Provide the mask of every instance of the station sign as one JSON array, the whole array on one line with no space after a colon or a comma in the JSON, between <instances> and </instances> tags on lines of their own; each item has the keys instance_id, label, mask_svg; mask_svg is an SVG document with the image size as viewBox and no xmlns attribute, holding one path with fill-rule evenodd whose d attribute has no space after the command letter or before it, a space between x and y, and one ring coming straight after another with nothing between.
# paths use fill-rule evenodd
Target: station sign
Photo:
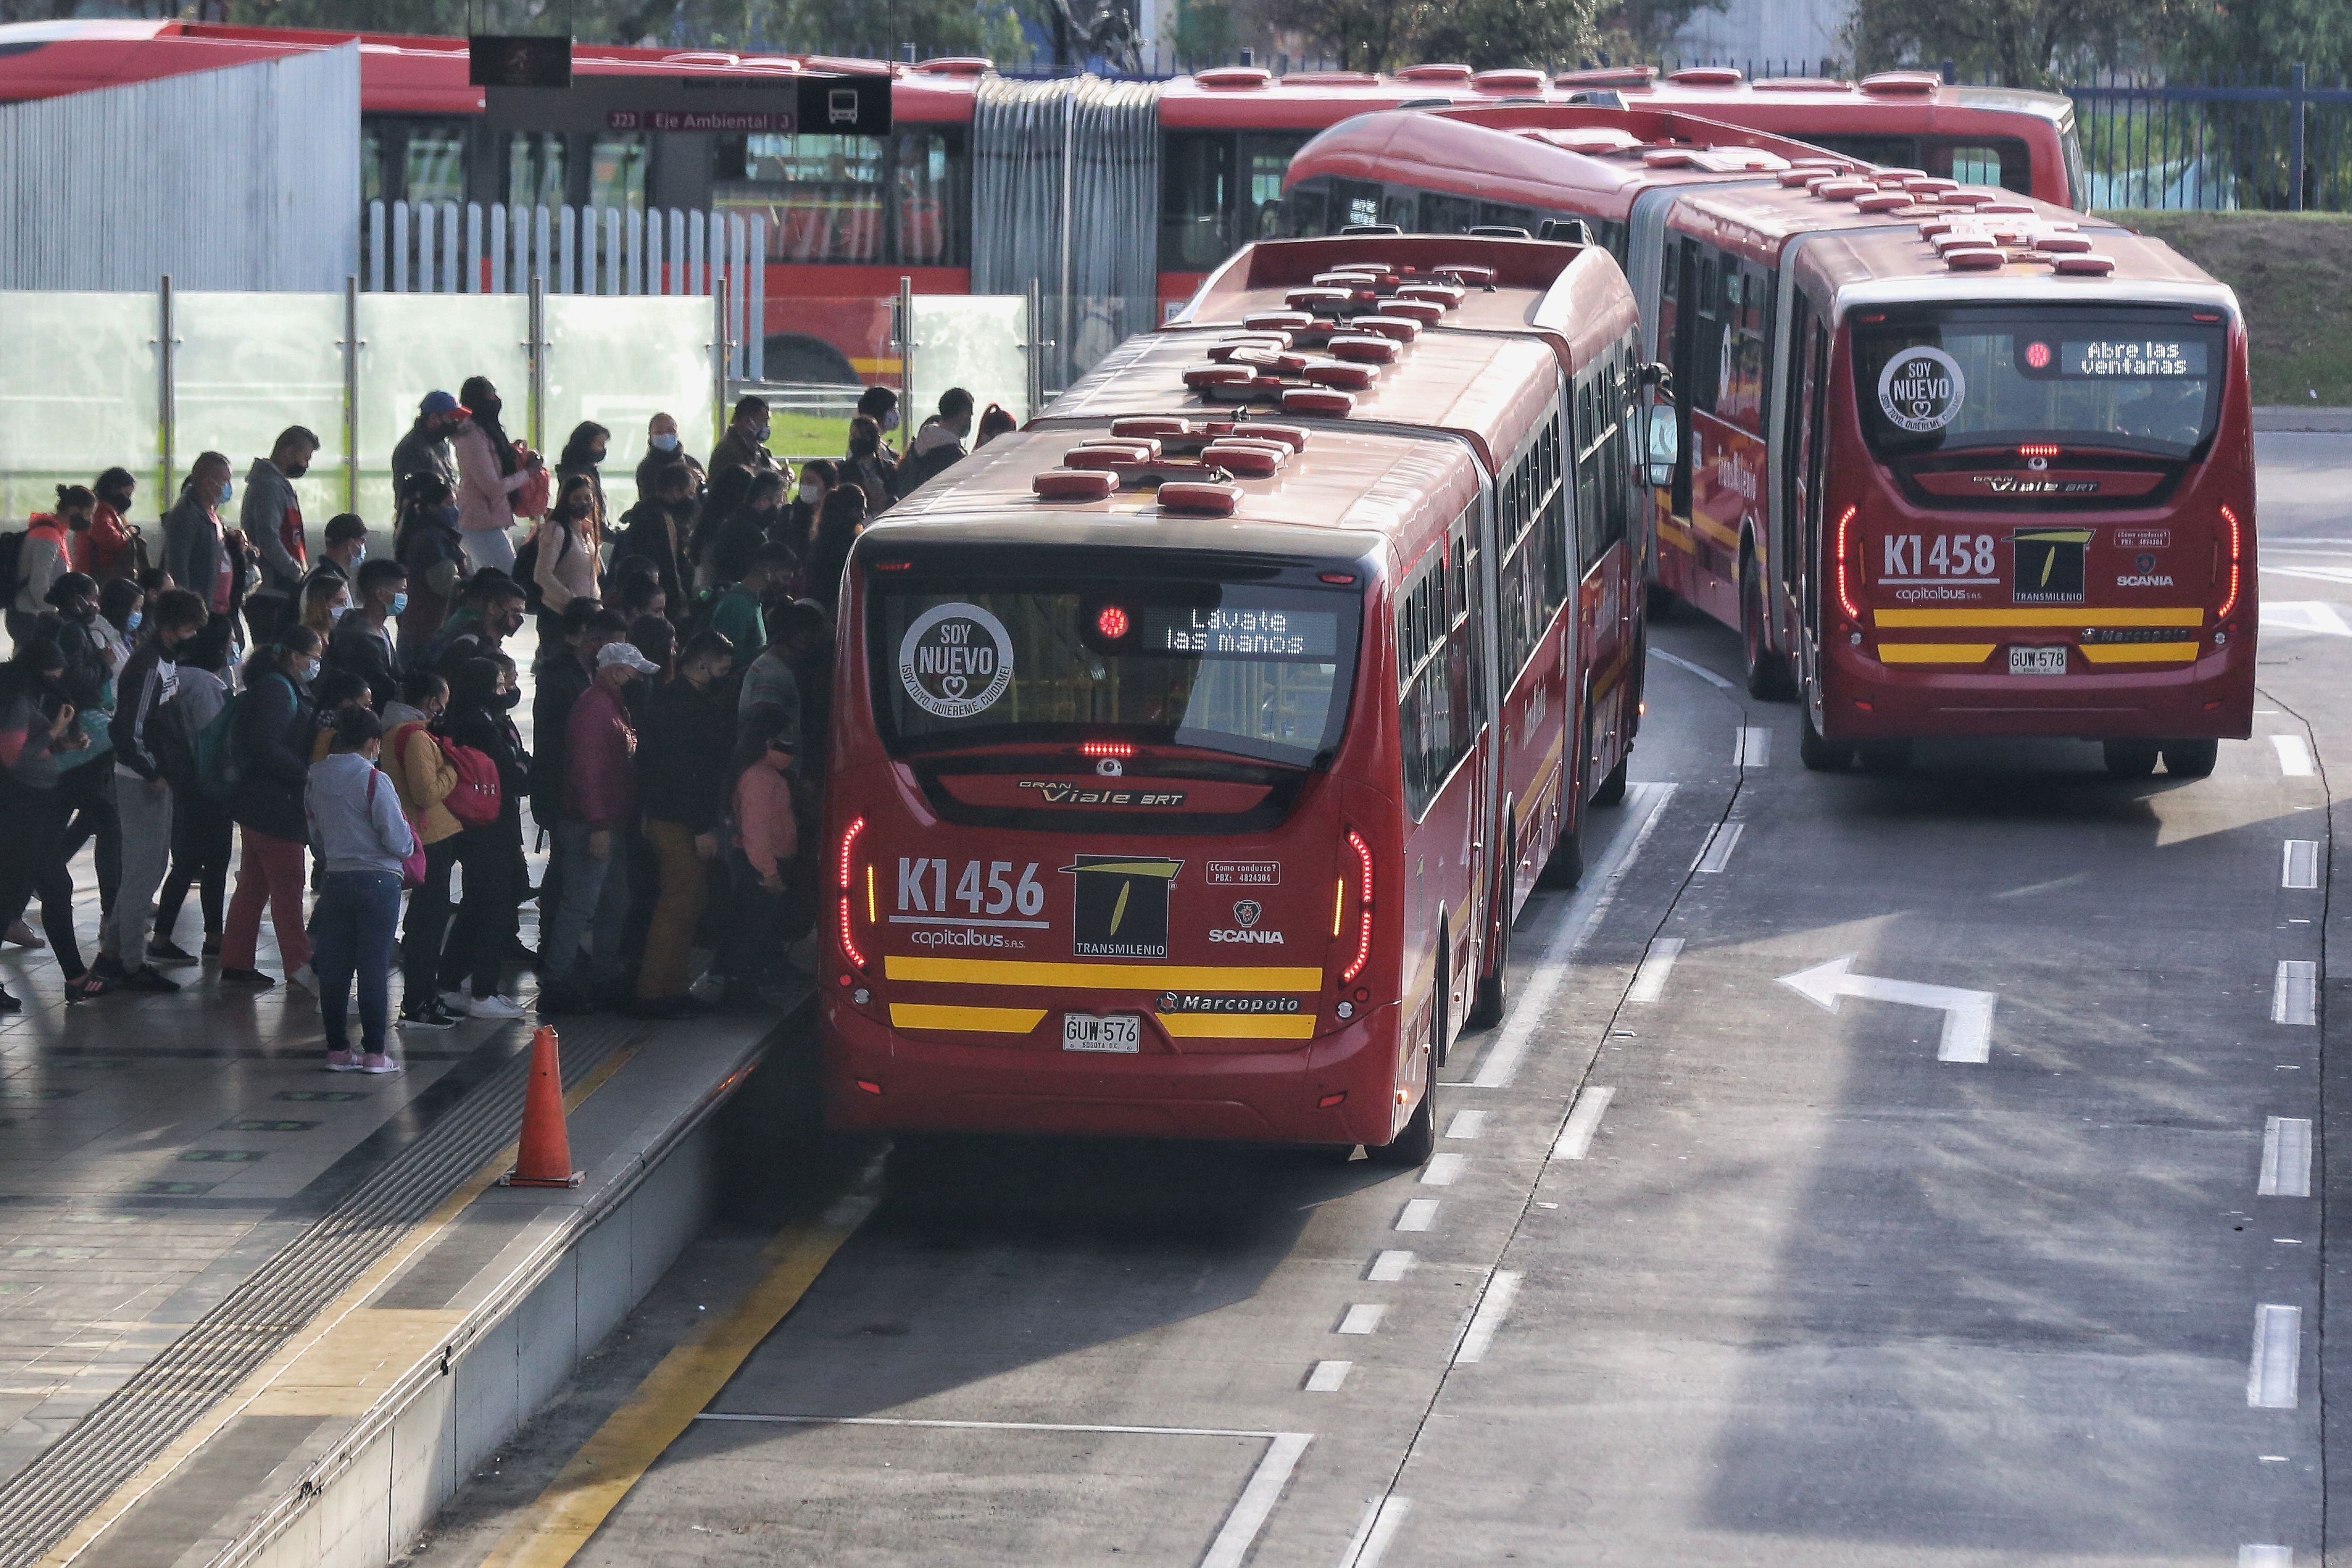
<instances>
[{"instance_id":1,"label":"station sign","mask_svg":"<svg viewBox=\"0 0 2352 1568\"><path fill-rule=\"evenodd\" d=\"M563 89L491 86L487 92L487 115L494 136L513 132L556 132L698 134L803 133L879 136L891 131L891 78L886 75L782 75L771 77L650 77L633 74L579 74Z\"/></svg>"}]
</instances>

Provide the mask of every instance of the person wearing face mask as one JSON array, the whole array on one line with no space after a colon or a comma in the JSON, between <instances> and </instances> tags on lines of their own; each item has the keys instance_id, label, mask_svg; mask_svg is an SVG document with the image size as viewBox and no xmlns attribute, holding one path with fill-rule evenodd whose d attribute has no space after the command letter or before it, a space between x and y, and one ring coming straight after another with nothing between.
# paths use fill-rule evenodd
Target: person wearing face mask
<instances>
[{"instance_id":1,"label":"person wearing face mask","mask_svg":"<svg viewBox=\"0 0 2352 1568\"><path fill-rule=\"evenodd\" d=\"M300 504L292 481L302 477L320 444L312 431L298 425L289 427L278 435L268 458L256 458L247 473L239 515L241 530L249 545L258 552L261 567L259 580L248 594L246 620L257 642L266 639L297 613L303 582L310 568L308 546Z\"/></svg>"},{"instance_id":2,"label":"person wearing face mask","mask_svg":"<svg viewBox=\"0 0 2352 1568\"><path fill-rule=\"evenodd\" d=\"M497 768L501 796L499 818L485 824L465 824L457 837L457 861L462 871L463 894L442 956L439 975L441 1004L449 1011L478 1019L507 1019L525 1016L522 1005L499 990L504 965L516 937L517 887L512 878L520 844L520 807L528 788L529 759L509 715L518 696L507 672L491 657L475 657L453 670L444 732L450 742L483 753Z\"/></svg>"},{"instance_id":3,"label":"person wearing face mask","mask_svg":"<svg viewBox=\"0 0 2352 1568\"><path fill-rule=\"evenodd\" d=\"M547 517L532 534L532 582L539 591L540 657L542 663L561 651L559 628L567 609L576 600L595 600L601 592L599 497L592 476L576 473L563 479Z\"/></svg>"},{"instance_id":4,"label":"person wearing face mask","mask_svg":"<svg viewBox=\"0 0 2352 1568\"><path fill-rule=\"evenodd\" d=\"M441 1029L454 1027L460 1018L442 1004L435 985L453 910L451 885L463 826L445 804L459 780L454 766L433 732L447 706L448 682L431 669L412 669L404 679L401 697L383 710L385 738L380 764L395 787L404 811L425 850L424 881L411 893L400 947L403 977L401 1028Z\"/></svg>"},{"instance_id":5,"label":"person wearing face mask","mask_svg":"<svg viewBox=\"0 0 2352 1568\"><path fill-rule=\"evenodd\" d=\"M970 454L963 442L972 430L975 402L971 392L956 386L940 395L936 414L923 422L904 460L898 464L891 480L893 497L901 498Z\"/></svg>"},{"instance_id":6,"label":"person wearing face mask","mask_svg":"<svg viewBox=\"0 0 2352 1568\"><path fill-rule=\"evenodd\" d=\"M867 515L877 515L892 504L891 486L897 465L882 445L878 426L870 417L859 416L851 421L847 456L841 465L842 487L860 490Z\"/></svg>"},{"instance_id":7,"label":"person wearing face mask","mask_svg":"<svg viewBox=\"0 0 2352 1568\"><path fill-rule=\"evenodd\" d=\"M170 871L159 894L147 955L156 964L193 965L200 958L177 946L173 932L189 892L197 891L204 935L200 946L203 956L216 956L221 950L228 874L234 856L235 825L226 803L207 793L196 781L194 740L218 715L228 698L227 678L233 626L226 617L211 618L179 643L176 655L178 693L166 711L178 724L167 724L155 754L171 788L173 814ZM173 594L159 596L153 614L160 620Z\"/></svg>"},{"instance_id":8,"label":"person wearing face mask","mask_svg":"<svg viewBox=\"0 0 2352 1568\"><path fill-rule=\"evenodd\" d=\"M359 676L369 687L374 706L380 713L398 696L403 667L393 632L392 622L405 607L407 575L397 560L381 559L361 563L354 586L357 601L336 623L328 642L328 663Z\"/></svg>"},{"instance_id":9,"label":"person wearing face mask","mask_svg":"<svg viewBox=\"0 0 2352 1568\"><path fill-rule=\"evenodd\" d=\"M752 476L747 496L732 515L722 520L706 559L713 591L740 580L750 570L752 557L784 533L782 519L789 476L785 471L765 471ZM788 551L796 565L797 551Z\"/></svg>"},{"instance_id":10,"label":"person wearing face mask","mask_svg":"<svg viewBox=\"0 0 2352 1568\"><path fill-rule=\"evenodd\" d=\"M695 517L694 477L682 463L671 463L653 479L650 495L624 515L611 565L616 571L626 559L644 559L653 570L672 612L683 614L692 568L687 549Z\"/></svg>"},{"instance_id":11,"label":"person wearing face mask","mask_svg":"<svg viewBox=\"0 0 2352 1568\"><path fill-rule=\"evenodd\" d=\"M163 519L166 571L174 583L197 594L210 614L226 616L232 612L236 600L237 561L220 520L220 508L229 504L234 495L229 460L220 453L208 451L196 457L173 507Z\"/></svg>"},{"instance_id":12,"label":"person wearing face mask","mask_svg":"<svg viewBox=\"0 0 2352 1568\"><path fill-rule=\"evenodd\" d=\"M732 666L733 650L726 637L706 631L688 641L678 655L676 676L653 690L640 728L637 795L646 816L644 831L656 854L658 889L644 948L634 1010L643 1016L677 1019L695 1010L688 994L688 967L693 938L707 902L710 867L719 851L715 831L727 801L728 767L735 738L734 715L716 686Z\"/></svg>"},{"instance_id":13,"label":"person wearing face mask","mask_svg":"<svg viewBox=\"0 0 2352 1568\"><path fill-rule=\"evenodd\" d=\"M781 471L781 465L766 446L772 428L769 405L758 395L745 395L735 405L729 428L711 450L709 469L714 476L726 468L740 467L755 473Z\"/></svg>"},{"instance_id":14,"label":"person wearing face mask","mask_svg":"<svg viewBox=\"0 0 2352 1568\"><path fill-rule=\"evenodd\" d=\"M98 602L100 613L92 630L107 643L110 669L119 675L129 658L138 634L143 624L147 592L130 578L117 578L100 581Z\"/></svg>"},{"instance_id":15,"label":"person wearing face mask","mask_svg":"<svg viewBox=\"0 0 2352 1568\"><path fill-rule=\"evenodd\" d=\"M110 731L116 802L122 831L121 880L110 915L106 918L95 975L110 985L146 991L173 991L179 987L160 974L152 961L149 923L159 886L165 878L174 835L174 804L169 772L193 763L193 736L177 706L181 683L179 651L205 626L209 614L194 594L175 590L158 600L154 622L122 673Z\"/></svg>"},{"instance_id":16,"label":"person wearing face mask","mask_svg":"<svg viewBox=\"0 0 2352 1568\"><path fill-rule=\"evenodd\" d=\"M373 713L358 710L339 719L327 757L312 765L305 796L310 841L323 872L314 916L320 1001L330 1071L396 1073L402 1067L389 1053L388 995L404 864L417 844L393 788L375 765L381 754L383 727ZM361 1049L354 1053L347 1032L349 998L355 979L362 1023Z\"/></svg>"},{"instance_id":17,"label":"person wearing face mask","mask_svg":"<svg viewBox=\"0 0 2352 1568\"><path fill-rule=\"evenodd\" d=\"M473 377L462 383L459 395L470 415L453 441L458 474L457 488L458 523L469 563L478 570L487 567L510 573L515 559L513 499L542 465L541 458L510 440L501 425L502 399L488 378Z\"/></svg>"},{"instance_id":18,"label":"person wearing face mask","mask_svg":"<svg viewBox=\"0 0 2352 1568\"><path fill-rule=\"evenodd\" d=\"M21 908L29 902L37 882L57 854L63 820L56 800L59 755L86 744L72 707L56 695L64 678L64 655L53 640L29 633L16 644L12 659L0 669L0 809L10 829L0 836L0 908ZM22 1004L16 997L0 988L0 1014L20 1011ZM79 970L79 955L59 953L60 962Z\"/></svg>"},{"instance_id":19,"label":"person wearing face mask","mask_svg":"<svg viewBox=\"0 0 2352 1568\"><path fill-rule=\"evenodd\" d=\"M136 478L122 467L112 467L99 476L92 487L98 498L89 527L71 538L74 570L83 571L103 585L110 581L133 578L140 567L142 551L138 533L127 521L136 490Z\"/></svg>"},{"instance_id":20,"label":"person wearing face mask","mask_svg":"<svg viewBox=\"0 0 2352 1568\"><path fill-rule=\"evenodd\" d=\"M687 563L680 568L688 576L688 585L698 598L719 585L712 558L722 530L744 509L755 475L748 466L719 467L704 493L688 537Z\"/></svg>"},{"instance_id":21,"label":"person wearing face mask","mask_svg":"<svg viewBox=\"0 0 2352 1568\"><path fill-rule=\"evenodd\" d=\"M334 627L351 608L352 598L348 581L341 577L321 573L310 578L299 594L299 611L296 619L325 642L331 636Z\"/></svg>"},{"instance_id":22,"label":"person wearing face mask","mask_svg":"<svg viewBox=\"0 0 2352 1568\"><path fill-rule=\"evenodd\" d=\"M241 770L228 797L230 814L242 831L242 851L223 936L221 978L226 985L264 989L277 982L256 967L261 915L267 905L288 977L307 986L311 948L304 925L306 825L302 799L316 732L310 683L320 672L320 643L308 628L294 624L249 657L235 721L235 737Z\"/></svg>"},{"instance_id":23,"label":"person wearing face mask","mask_svg":"<svg viewBox=\"0 0 2352 1568\"><path fill-rule=\"evenodd\" d=\"M13 642L22 643L39 634L39 621L48 612L50 590L71 569L68 541L73 533L86 528L96 502L92 492L80 486L58 486L56 512L34 515L18 549L16 593L8 604L6 622Z\"/></svg>"},{"instance_id":24,"label":"person wearing face mask","mask_svg":"<svg viewBox=\"0 0 2352 1568\"><path fill-rule=\"evenodd\" d=\"M406 499L413 480L421 475L431 475L454 495L457 478L452 439L467 420L471 412L449 392L437 390L429 392L421 400L415 421L394 448L391 464L395 496ZM395 520L395 530L406 521L404 516Z\"/></svg>"},{"instance_id":25,"label":"person wearing face mask","mask_svg":"<svg viewBox=\"0 0 2352 1568\"><path fill-rule=\"evenodd\" d=\"M593 497L591 518L596 536L601 538L608 528L609 517L600 469L607 456L611 436L608 428L593 422L583 422L574 428L562 450L555 472L555 483L559 496L572 480L583 478L588 482Z\"/></svg>"},{"instance_id":26,"label":"person wearing face mask","mask_svg":"<svg viewBox=\"0 0 2352 1568\"><path fill-rule=\"evenodd\" d=\"M467 572L463 537L457 527L457 512L449 487L433 473L414 476L402 496L402 524L394 544L395 559L407 570L411 600L399 617L401 646L412 665L440 632L451 612L457 607Z\"/></svg>"},{"instance_id":27,"label":"person wearing face mask","mask_svg":"<svg viewBox=\"0 0 2352 1568\"><path fill-rule=\"evenodd\" d=\"M856 415L875 421L879 451L886 459L895 464L898 456L898 445L887 438L900 427L899 393L892 388L877 384L864 390L856 407Z\"/></svg>"},{"instance_id":28,"label":"person wearing face mask","mask_svg":"<svg viewBox=\"0 0 2352 1568\"><path fill-rule=\"evenodd\" d=\"M831 460L813 459L802 466L797 494L782 522L780 529L772 536L793 550L796 556L805 556L814 537L816 522L824 499L841 482L839 467Z\"/></svg>"},{"instance_id":29,"label":"person wearing face mask","mask_svg":"<svg viewBox=\"0 0 2352 1568\"><path fill-rule=\"evenodd\" d=\"M648 423L647 448L635 471L635 483L640 504L655 495L656 477L671 465L682 464L689 470L693 488L698 491L705 477L703 467L682 445L676 420L667 413L656 413Z\"/></svg>"},{"instance_id":30,"label":"person wearing face mask","mask_svg":"<svg viewBox=\"0 0 2352 1568\"><path fill-rule=\"evenodd\" d=\"M349 582L367 558L368 528L363 518L355 513L341 513L330 519L323 531L323 546L310 580L329 574Z\"/></svg>"}]
</instances>

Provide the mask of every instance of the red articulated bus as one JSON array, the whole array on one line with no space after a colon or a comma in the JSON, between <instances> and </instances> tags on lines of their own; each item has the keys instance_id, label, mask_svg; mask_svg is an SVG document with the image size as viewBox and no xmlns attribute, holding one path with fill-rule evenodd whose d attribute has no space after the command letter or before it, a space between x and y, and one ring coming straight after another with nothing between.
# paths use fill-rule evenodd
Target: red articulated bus
<instances>
[{"instance_id":1,"label":"red articulated bus","mask_svg":"<svg viewBox=\"0 0 2352 1568\"><path fill-rule=\"evenodd\" d=\"M828 1109L836 1125L1249 1139L1368 1148L1411 1164L1431 1151L1433 1070L1460 1028L1500 1016L1510 918L1539 880L1575 881L1585 808L1620 796L1642 689L1634 311L1622 274L1603 249L1522 240L1386 238L1263 242L1218 269L1179 323L1125 342L1024 432L992 442L859 537L845 575L826 832L832 902L823 1003Z\"/></svg>"},{"instance_id":2,"label":"red articulated bus","mask_svg":"<svg viewBox=\"0 0 2352 1568\"><path fill-rule=\"evenodd\" d=\"M1303 151L1293 177L1394 180L1427 202L1469 199L1492 187L1543 194L1548 210L1623 223L1650 353L1671 369L1643 422L1656 497L1656 584L1742 632L1750 692L1801 696L1808 766L1896 762L1915 738L1944 735L2073 737L2102 740L2112 773L2204 775L2221 739L2251 733L2256 623L2251 418L2244 325L2232 293L2158 242L2014 194L1822 155L1784 161L1755 147L1664 142L1605 110L1501 110L1365 117Z\"/></svg>"}]
</instances>

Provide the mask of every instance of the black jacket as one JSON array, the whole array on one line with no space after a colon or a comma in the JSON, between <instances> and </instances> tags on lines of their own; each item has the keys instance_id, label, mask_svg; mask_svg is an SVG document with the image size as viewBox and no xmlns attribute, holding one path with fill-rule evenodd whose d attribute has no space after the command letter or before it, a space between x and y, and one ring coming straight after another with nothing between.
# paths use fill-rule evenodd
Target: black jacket
<instances>
[{"instance_id":1,"label":"black jacket","mask_svg":"<svg viewBox=\"0 0 2352 1568\"><path fill-rule=\"evenodd\" d=\"M370 686L373 706L379 713L390 703L399 698L403 664L397 651L394 623L387 621L382 639L357 611L345 614L334 628L325 657L328 664L361 676Z\"/></svg>"},{"instance_id":2,"label":"black jacket","mask_svg":"<svg viewBox=\"0 0 2352 1568\"><path fill-rule=\"evenodd\" d=\"M638 502L623 516L607 577L629 556L642 557L653 562L667 600L669 614L674 618L683 616L687 601L685 588L691 575L681 571L685 549L695 519L691 503L683 504L674 512L655 500Z\"/></svg>"},{"instance_id":3,"label":"black jacket","mask_svg":"<svg viewBox=\"0 0 2352 1568\"><path fill-rule=\"evenodd\" d=\"M501 796L501 821L519 826L520 804L530 789L530 755L522 747L518 732L506 713L475 706L450 706L445 723L445 732L453 742L478 750L488 756L499 770Z\"/></svg>"},{"instance_id":4,"label":"black jacket","mask_svg":"<svg viewBox=\"0 0 2352 1568\"><path fill-rule=\"evenodd\" d=\"M110 721L109 735L114 758L121 765L149 779L163 776L163 760L155 747L156 730L167 707L177 696L177 664L165 654L160 642L152 635L136 646L117 680L115 710Z\"/></svg>"},{"instance_id":5,"label":"black jacket","mask_svg":"<svg viewBox=\"0 0 2352 1568\"><path fill-rule=\"evenodd\" d=\"M531 765L531 804L534 822L548 826L562 818L569 719L573 707L593 679L568 649L550 660L538 673L532 705L533 736L536 747Z\"/></svg>"},{"instance_id":6,"label":"black jacket","mask_svg":"<svg viewBox=\"0 0 2352 1568\"><path fill-rule=\"evenodd\" d=\"M637 751L639 802L646 819L678 823L698 833L713 830L725 806L735 727L731 706L717 690L699 691L682 679L671 679L654 689L644 707Z\"/></svg>"},{"instance_id":7,"label":"black jacket","mask_svg":"<svg viewBox=\"0 0 2352 1568\"><path fill-rule=\"evenodd\" d=\"M308 837L304 796L316 727L311 699L289 678L273 673L244 694L234 723L240 771L229 800L230 814L236 823L273 837L303 842Z\"/></svg>"}]
</instances>

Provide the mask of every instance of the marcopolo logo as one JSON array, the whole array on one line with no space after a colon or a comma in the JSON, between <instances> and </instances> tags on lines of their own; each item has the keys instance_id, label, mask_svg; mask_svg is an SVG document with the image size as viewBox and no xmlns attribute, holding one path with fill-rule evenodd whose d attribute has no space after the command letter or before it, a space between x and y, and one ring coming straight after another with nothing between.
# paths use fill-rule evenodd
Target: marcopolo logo
<instances>
[{"instance_id":1,"label":"marcopolo logo","mask_svg":"<svg viewBox=\"0 0 2352 1568\"><path fill-rule=\"evenodd\" d=\"M1074 876L1074 954L1082 956L1166 958L1167 955L1171 888L1184 862L1160 858L1080 853L1061 872Z\"/></svg>"},{"instance_id":2,"label":"marcopolo logo","mask_svg":"<svg viewBox=\"0 0 2352 1568\"><path fill-rule=\"evenodd\" d=\"M1965 377L1956 359L1938 348L1921 346L1904 350L1888 361L1878 380L1878 394L1884 417L1904 431L1921 434L1942 430L1958 414L1966 397Z\"/></svg>"},{"instance_id":3,"label":"marcopolo logo","mask_svg":"<svg viewBox=\"0 0 2352 1568\"><path fill-rule=\"evenodd\" d=\"M900 682L912 700L926 712L941 718L964 718L982 713L996 703L1009 685L1013 671L1013 647L1003 624L985 608L966 602L950 602L932 607L916 618L901 640L898 661Z\"/></svg>"},{"instance_id":4,"label":"marcopolo logo","mask_svg":"<svg viewBox=\"0 0 2352 1568\"><path fill-rule=\"evenodd\" d=\"M1304 1010L1300 998L1286 996L1202 993L1169 991L1161 995L1156 1010L1162 1014L1194 1013L1248 1014L1296 1014Z\"/></svg>"}]
</instances>

